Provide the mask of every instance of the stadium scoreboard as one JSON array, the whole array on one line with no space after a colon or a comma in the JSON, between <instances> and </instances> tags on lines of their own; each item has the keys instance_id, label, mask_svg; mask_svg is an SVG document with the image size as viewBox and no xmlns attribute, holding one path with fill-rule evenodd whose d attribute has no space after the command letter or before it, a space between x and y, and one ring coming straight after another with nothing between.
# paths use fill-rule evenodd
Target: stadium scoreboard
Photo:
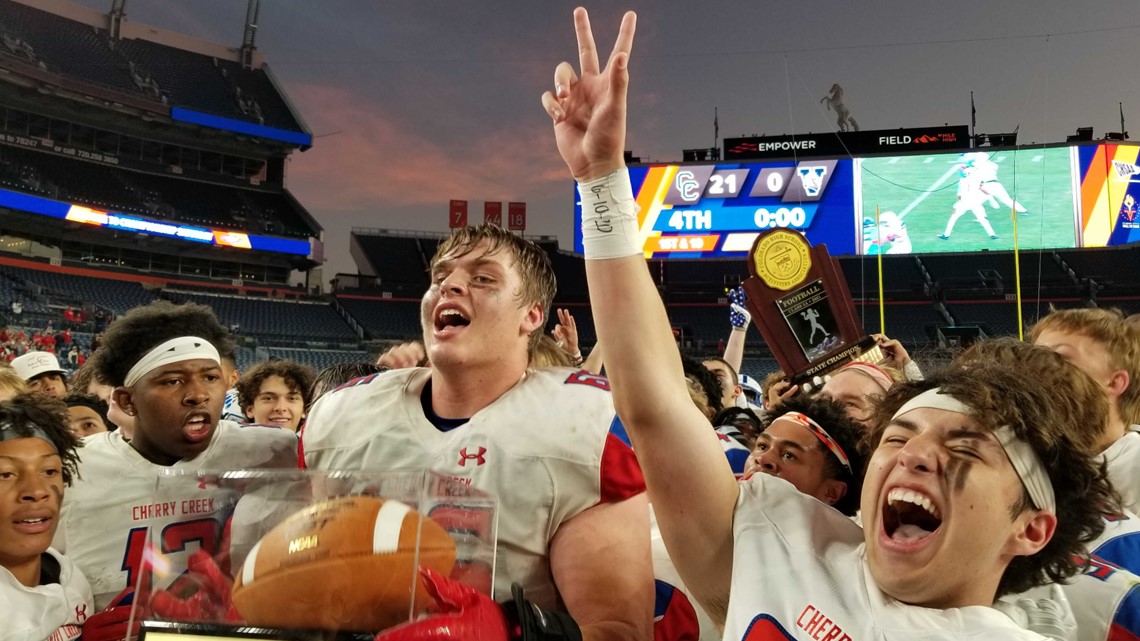
<instances>
[{"instance_id":1,"label":"stadium scoreboard","mask_svg":"<svg viewBox=\"0 0 1140 641\"><path fill-rule=\"evenodd\" d=\"M758 233L775 227L801 231L813 245L825 244L832 255L915 254L945 252L1010 251L1014 248L1013 210L1017 210L1018 247L1027 249L1112 246L1140 240L1140 145L1088 143L1081 145L1025 146L1013 149L980 148L917 154L759 161L729 161L714 163L636 165L628 169L638 209L639 241L647 259L745 258ZM575 252L582 253L580 200L575 189Z\"/></svg>"},{"instance_id":2,"label":"stadium scoreboard","mask_svg":"<svg viewBox=\"0 0 1140 641\"><path fill-rule=\"evenodd\" d=\"M716 257L744 257L760 231L780 227L792 228L804 232L813 244L825 243L839 253L854 253L853 236L843 230L849 228L852 208L852 163L847 158L814 161L758 163L727 163L692 165L656 165L630 168L631 181L639 208L639 224L646 254L667 254L675 258ZM577 211L580 221L581 209L579 201ZM580 236L576 243L581 251Z\"/></svg>"}]
</instances>

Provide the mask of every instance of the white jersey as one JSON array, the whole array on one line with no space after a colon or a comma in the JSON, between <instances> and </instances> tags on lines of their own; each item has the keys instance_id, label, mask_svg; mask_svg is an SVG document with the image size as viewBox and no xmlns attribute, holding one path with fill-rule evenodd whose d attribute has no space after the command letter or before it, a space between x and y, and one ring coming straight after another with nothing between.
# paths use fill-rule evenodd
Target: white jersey
<instances>
[{"instance_id":1,"label":"white jersey","mask_svg":"<svg viewBox=\"0 0 1140 641\"><path fill-rule=\"evenodd\" d=\"M841 641L1030 640L1042 641L1044 637L1018 627L1010 618L992 607L975 606L942 610L905 605L883 593L875 583L867 565L862 528L838 511L800 492L785 480L759 473L740 484L740 493L734 513L734 557L725 641L824 640Z\"/></svg>"},{"instance_id":2,"label":"white jersey","mask_svg":"<svg viewBox=\"0 0 1140 641\"><path fill-rule=\"evenodd\" d=\"M432 371L418 368L393 370L354 381L322 397L310 411L301 439L305 465L312 469L386 471L428 469L457 478L500 499L494 591L501 599L510 594L510 583L520 582L530 598L543 607L562 607L549 566L548 547L560 525L585 510L600 503L620 501L645 491L643 477L614 410L607 379L565 367L528 371L521 381L462 425L444 432L426 418L420 399Z\"/></svg>"},{"instance_id":3,"label":"white jersey","mask_svg":"<svg viewBox=\"0 0 1140 641\"><path fill-rule=\"evenodd\" d=\"M1140 638L1140 590L1137 586L1140 573L1140 518L1126 510L1124 514L1105 517L1105 529L1101 536L1088 544L1087 548L1093 556L1091 563L1082 574L1061 585L1077 625L1077 641L1099 641ZM1033 599L1050 598L1049 587L1033 589L1023 594L1004 598L1013 602L1022 597ZM1135 636L1110 636L1127 632Z\"/></svg>"},{"instance_id":4,"label":"white jersey","mask_svg":"<svg viewBox=\"0 0 1140 641\"><path fill-rule=\"evenodd\" d=\"M1140 433L1130 428L1123 437L1119 439L1104 451L1103 455L1107 463L1109 477L1114 487L1121 496L1123 505L1126 509L1136 513L1140 513Z\"/></svg>"},{"instance_id":5,"label":"white jersey","mask_svg":"<svg viewBox=\"0 0 1140 641\"><path fill-rule=\"evenodd\" d=\"M55 560L59 567L59 580L33 587L24 586L6 569L0 565L0 611L3 615L3 622L0 626L0 641L72 641L80 638L82 625L88 616L95 613L90 586L75 564L50 547L45 554Z\"/></svg>"},{"instance_id":6,"label":"white jersey","mask_svg":"<svg viewBox=\"0 0 1140 641\"><path fill-rule=\"evenodd\" d=\"M688 592L668 555L651 504L650 513L651 546L655 583L654 629L654 641L720 641L723 635L712 619Z\"/></svg>"},{"instance_id":7,"label":"white jersey","mask_svg":"<svg viewBox=\"0 0 1140 641\"><path fill-rule=\"evenodd\" d=\"M973 170L978 179L983 183L988 182L997 181L998 164L987 157L975 160L973 164Z\"/></svg>"},{"instance_id":8,"label":"white jersey","mask_svg":"<svg viewBox=\"0 0 1140 641\"><path fill-rule=\"evenodd\" d=\"M170 580L184 569L187 557L201 547L217 553L221 531L237 497L232 492L203 484L179 487L177 496L155 496L159 470L226 470L297 467L297 437L287 430L258 426L241 426L229 421L220 421L207 449L193 459L179 461L167 468L146 460L124 440L118 430L84 438L78 479L66 491L61 512L61 521L52 545L72 559L91 582L97 608L101 610L123 589L137 585L150 528L154 528L163 549L157 551L170 560L174 570Z\"/></svg>"},{"instance_id":9,"label":"white jersey","mask_svg":"<svg viewBox=\"0 0 1140 641\"><path fill-rule=\"evenodd\" d=\"M1074 613L1078 629L1078 641L1101 641L1140 638L1140 563L1140 518L1127 510L1124 514L1106 517L1106 528L1103 534L1087 546L1093 556L1090 564L1082 575L1074 578L1062 587Z\"/></svg>"}]
</instances>

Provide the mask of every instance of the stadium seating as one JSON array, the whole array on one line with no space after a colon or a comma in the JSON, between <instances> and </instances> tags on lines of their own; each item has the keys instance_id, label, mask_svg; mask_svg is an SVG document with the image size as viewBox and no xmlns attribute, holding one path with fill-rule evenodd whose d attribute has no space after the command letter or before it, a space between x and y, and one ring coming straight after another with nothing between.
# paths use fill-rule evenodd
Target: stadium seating
<instances>
[{"instance_id":1,"label":"stadium seating","mask_svg":"<svg viewBox=\"0 0 1140 641\"><path fill-rule=\"evenodd\" d=\"M127 61L112 48L105 32L77 22L9 0L0 0L0 31L28 43L34 50L36 61L42 61L50 71L137 96L147 95L131 78ZM0 52L6 52L5 48L0 44Z\"/></svg>"},{"instance_id":2,"label":"stadium seating","mask_svg":"<svg viewBox=\"0 0 1140 641\"><path fill-rule=\"evenodd\" d=\"M419 301L398 300L343 296L338 296L336 300L368 333L370 337L377 339L402 340L418 337L421 333L419 305Z\"/></svg>"},{"instance_id":3,"label":"stadium seating","mask_svg":"<svg viewBox=\"0 0 1140 641\"><path fill-rule=\"evenodd\" d=\"M356 342L358 338L342 317L326 303L295 302L225 296L215 296L173 291L168 291L163 295L177 302L194 302L210 306L224 325L237 327L237 334L269 339L297 341L325 341Z\"/></svg>"},{"instance_id":4,"label":"stadium seating","mask_svg":"<svg viewBox=\"0 0 1140 641\"><path fill-rule=\"evenodd\" d=\"M1013 252L980 252L972 254L930 254L921 256L921 260L931 275L932 279L940 285L947 298L969 299L973 298L996 297L1004 298L1005 294L1014 294L1016 290L1017 272ZM1024 295L1064 296L1078 294L1079 288L1057 263L1052 252L1028 251L1020 255L1021 287Z\"/></svg>"},{"instance_id":5,"label":"stadium seating","mask_svg":"<svg viewBox=\"0 0 1140 641\"><path fill-rule=\"evenodd\" d=\"M883 285L884 297L888 300L921 300L930 298L924 291L924 280L913 257L909 256L883 256ZM842 258L838 261L853 298L858 299L878 300L878 259L872 256Z\"/></svg>"},{"instance_id":6,"label":"stadium seating","mask_svg":"<svg viewBox=\"0 0 1140 641\"><path fill-rule=\"evenodd\" d=\"M1102 287L1107 287L1109 291L1120 289L1122 293L1132 293L1140 283L1140 269L1136 269L1135 265L1140 265L1140 246L1134 244L1120 248L1105 248L1092 251L1065 251L1059 252L1062 258L1066 261L1079 277L1095 279Z\"/></svg>"},{"instance_id":7,"label":"stadium seating","mask_svg":"<svg viewBox=\"0 0 1140 641\"><path fill-rule=\"evenodd\" d=\"M47 70L139 97L165 101L172 105L221 116L293 131L303 130L283 98L264 69L245 69L238 63L138 39L111 40L105 31L9 0L0 0L0 32L31 46L35 58L29 58L25 52L13 53L0 42L0 54L15 55L46 66ZM147 79L156 84L146 85Z\"/></svg>"},{"instance_id":8,"label":"stadium seating","mask_svg":"<svg viewBox=\"0 0 1140 641\"><path fill-rule=\"evenodd\" d=\"M122 314L134 307L147 304L154 299L154 294L143 288L141 283L80 276L0 265L0 273L9 279L23 283L28 290L35 287L41 287L47 297L57 300L60 307L93 304L104 308L116 314Z\"/></svg>"},{"instance_id":9,"label":"stadium seating","mask_svg":"<svg viewBox=\"0 0 1140 641\"><path fill-rule=\"evenodd\" d=\"M305 221L295 202L284 193L244 189L125 170L0 144L0 186L62 200L86 204L94 207L198 225L305 238L319 232Z\"/></svg>"},{"instance_id":10,"label":"stadium seating","mask_svg":"<svg viewBox=\"0 0 1140 641\"><path fill-rule=\"evenodd\" d=\"M286 359L309 365L318 371L335 364L348 363L370 362L373 360L366 351L354 351L284 348L271 347L267 350L271 358Z\"/></svg>"},{"instance_id":11,"label":"stadium seating","mask_svg":"<svg viewBox=\"0 0 1140 641\"><path fill-rule=\"evenodd\" d=\"M432 254L426 253L419 243L420 239L412 237L403 237L357 233L353 233L353 238L376 269L384 273L380 274L382 284L416 285L420 289L426 289L429 283L428 264Z\"/></svg>"}]
</instances>

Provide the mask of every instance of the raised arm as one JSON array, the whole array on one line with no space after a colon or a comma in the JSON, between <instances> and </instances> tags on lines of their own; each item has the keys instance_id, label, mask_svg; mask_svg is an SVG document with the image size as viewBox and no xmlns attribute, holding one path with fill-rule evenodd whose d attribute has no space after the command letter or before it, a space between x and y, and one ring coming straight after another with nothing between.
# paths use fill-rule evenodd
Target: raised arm
<instances>
[{"instance_id":1,"label":"raised arm","mask_svg":"<svg viewBox=\"0 0 1140 641\"><path fill-rule=\"evenodd\" d=\"M746 296L742 286L729 291L730 312L729 316L732 329L728 338L723 356L724 360L739 374L741 373L747 331L751 321L751 315L745 306Z\"/></svg>"},{"instance_id":2,"label":"raised arm","mask_svg":"<svg viewBox=\"0 0 1140 641\"><path fill-rule=\"evenodd\" d=\"M635 14L625 14L615 46L604 70L600 68L586 10L579 8L574 13L582 76L578 76L568 62L560 63L555 72L555 92L543 94L543 105L553 120L557 147L579 185L582 197L584 246L591 303L599 342L605 346L606 369L612 385L615 406L627 429L640 462L666 546L683 580L700 602L722 621L731 576L733 511L738 492L736 482L716 438L706 419L689 399L678 352L662 302L649 275L638 238L636 210L623 161L629 59L635 31Z\"/></svg>"}]
</instances>

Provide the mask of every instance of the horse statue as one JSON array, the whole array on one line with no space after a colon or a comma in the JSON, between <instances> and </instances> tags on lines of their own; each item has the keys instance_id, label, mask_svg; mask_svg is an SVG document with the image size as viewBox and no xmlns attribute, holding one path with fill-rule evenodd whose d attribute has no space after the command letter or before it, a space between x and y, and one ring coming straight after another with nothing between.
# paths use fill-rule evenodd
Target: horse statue
<instances>
[{"instance_id":1,"label":"horse statue","mask_svg":"<svg viewBox=\"0 0 1140 641\"><path fill-rule=\"evenodd\" d=\"M830 88L830 94L821 99L820 103L826 103L829 110L834 110L837 115L837 124L840 132L845 132L849 130L859 131L859 125L851 115L843 100L844 92L843 88L836 83Z\"/></svg>"}]
</instances>

